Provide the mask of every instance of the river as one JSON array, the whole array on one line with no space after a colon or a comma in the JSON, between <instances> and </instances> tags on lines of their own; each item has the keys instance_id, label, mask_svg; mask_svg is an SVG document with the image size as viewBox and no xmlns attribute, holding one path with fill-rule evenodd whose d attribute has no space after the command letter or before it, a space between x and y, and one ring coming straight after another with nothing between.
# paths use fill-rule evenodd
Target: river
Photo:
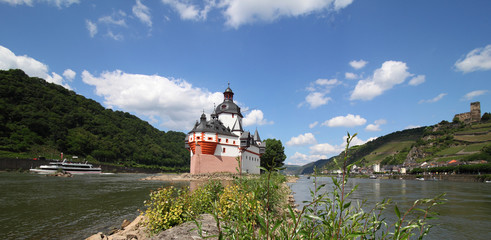
<instances>
[{"instance_id":1,"label":"river","mask_svg":"<svg viewBox=\"0 0 491 240\"><path fill-rule=\"evenodd\" d=\"M80 175L70 178L54 177L25 173L16 173L0 172L0 236L4 239L83 239L99 231L106 232L113 228L119 227L124 219L132 220L139 214L138 209L144 209L143 202L148 199L150 190L170 185L172 182L144 181L139 180L149 174ZM425 239L491 239L491 183L474 183L435 181L363 179L349 179L348 188L359 185L358 189L352 196L352 200L367 200L368 204L380 201L387 196L397 203L401 211L408 208L416 199L433 197L440 193L447 193L448 203L434 209L441 214L438 219L430 222L436 226L430 230L430 235ZM302 177L296 183L290 184L295 198L298 203L310 198L309 188L313 187L313 180ZM322 191L332 190L331 178L319 178L318 182L328 184ZM393 206L386 209L389 219L393 219L394 213ZM189 185L189 183L179 183L176 185Z\"/></svg>"},{"instance_id":2,"label":"river","mask_svg":"<svg viewBox=\"0 0 491 240\"><path fill-rule=\"evenodd\" d=\"M439 213L438 219L430 220L430 223L434 225L429 234L425 239L487 239L491 239L491 183L463 182L431 181L402 180L366 179L356 178L350 178L347 185L347 189L351 189L358 184L358 189L353 193L350 199L355 202L365 200L369 206L386 198L390 198L396 203L401 212L405 211L413 204L416 199L427 198L431 198L441 193L446 193L447 203L434 208L435 211ZM299 205L298 210L303 207L302 201L307 201L311 200L309 188L313 188L313 178L309 179L302 177L295 183L289 184L294 194L295 200ZM325 177L317 178L317 184L327 184L321 191L330 191L333 186L331 178ZM392 225L395 214L393 204L385 210L388 221Z\"/></svg>"},{"instance_id":3,"label":"river","mask_svg":"<svg viewBox=\"0 0 491 240\"><path fill-rule=\"evenodd\" d=\"M70 178L56 177L26 173L16 173L0 172L0 236L4 239L83 239L99 231L106 232L113 228L120 227L124 219L132 220L139 214L138 209L144 209L143 202L148 199L150 191L171 184L170 182L138 181L149 174L123 174L101 175L76 175Z\"/></svg>"}]
</instances>

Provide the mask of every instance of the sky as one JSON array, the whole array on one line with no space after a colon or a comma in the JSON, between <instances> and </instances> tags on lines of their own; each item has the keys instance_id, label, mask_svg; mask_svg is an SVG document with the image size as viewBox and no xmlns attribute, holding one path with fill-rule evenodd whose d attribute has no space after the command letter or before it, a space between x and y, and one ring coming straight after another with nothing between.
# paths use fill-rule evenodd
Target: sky
<instances>
[{"instance_id":1,"label":"sky","mask_svg":"<svg viewBox=\"0 0 491 240\"><path fill-rule=\"evenodd\" d=\"M344 149L347 132L358 134L352 144L361 144L392 132L417 127L434 125L443 120L452 121L454 114L470 111L470 102L481 101L481 113L491 111L491 1L421 0L406 1L398 0L161 0L0 0L0 69L20 68L30 76L43 78L100 103L106 108L130 112L163 131L189 131L204 111L209 117L214 107L223 101L223 92L229 84L234 93L234 100L242 108L244 129L252 132L258 129L261 139L274 138L282 141L287 157L284 163L300 165L337 155Z\"/></svg>"}]
</instances>

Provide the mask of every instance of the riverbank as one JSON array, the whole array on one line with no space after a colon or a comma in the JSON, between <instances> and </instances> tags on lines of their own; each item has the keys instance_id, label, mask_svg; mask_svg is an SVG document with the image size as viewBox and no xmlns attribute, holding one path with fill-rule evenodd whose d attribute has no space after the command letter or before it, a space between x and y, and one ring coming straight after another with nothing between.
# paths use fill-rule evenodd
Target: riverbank
<instances>
[{"instance_id":1,"label":"riverbank","mask_svg":"<svg viewBox=\"0 0 491 240\"><path fill-rule=\"evenodd\" d=\"M491 174L483 174L481 175L475 174L418 174L420 175L414 174L410 174L386 175L382 174L372 175L360 175L356 174L354 175L350 175L349 178L369 178L374 175L378 179L388 179L411 180L415 180L436 181L462 182L483 182L491 180ZM339 177L336 175L319 175L319 177Z\"/></svg>"},{"instance_id":2,"label":"riverbank","mask_svg":"<svg viewBox=\"0 0 491 240\"><path fill-rule=\"evenodd\" d=\"M4 158L0 158L0 171L5 171L26 172L32 168L36 168L40 166L49 164L53 160L36 160L30 159ZM160 173L162 170L154 169L142 168L132 167L104 164L94 164L94 166L101 166L102 172L107 173Z\"/></svg>"},{"instance_id":3,"label":"riverbank","mask_svg":"<svg viewBox=\"0 0 491 240\"><path fill-rule=\"evenodd\" d=\"M145 239L163 240L172 239L202 239L196 230L196 223L193 221L186 222L161 232L153 236L149 235L149 230L144 226L145 216L141 215L130 223L125 220L121 226L121 228L106 235L105 233L100 232L89 237L85 240L109 240L132 239L136 239L140 240ZM236 174L224 173L214 173L212 174L202 174L198 175L186 174L165 174L147 177L140 180L149 181L204 181L212 179L222 181L230 181L240 176ZM209 214L201 214L197 220L200 223L202 231L209 236L218 234L218 230L216 222L213 216ZM291 205L294 208L295 201L292 194L293 194L287 183L292 183L296 181L298 177L289 176L281 186L284 191L283 206ZM257 175L247 175L241 177L257 178ZM210 239L218 239L216 238L207 238Z\"/></svg>"}]
</instances>

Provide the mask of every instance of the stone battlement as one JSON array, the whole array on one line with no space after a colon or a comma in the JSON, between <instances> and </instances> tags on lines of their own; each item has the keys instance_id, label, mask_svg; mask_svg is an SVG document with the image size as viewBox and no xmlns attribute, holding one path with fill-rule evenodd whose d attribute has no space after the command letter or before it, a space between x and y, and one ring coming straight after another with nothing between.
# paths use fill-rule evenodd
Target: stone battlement
<instances>
[{"instance_id":1,"label":"stone battlement","mask_svg":"<svg viewBox=\"0 0 491 240\"><path fill-rule=\"evenodd\" d=\"M459 119L459 121L466 123L472 123L479 122L481 119L481 113L480 106L480 102L472 102L470 105L470 112L463 113L457 114L454 116L454 120L455 118Z\"/></svg>"}]
</instances>

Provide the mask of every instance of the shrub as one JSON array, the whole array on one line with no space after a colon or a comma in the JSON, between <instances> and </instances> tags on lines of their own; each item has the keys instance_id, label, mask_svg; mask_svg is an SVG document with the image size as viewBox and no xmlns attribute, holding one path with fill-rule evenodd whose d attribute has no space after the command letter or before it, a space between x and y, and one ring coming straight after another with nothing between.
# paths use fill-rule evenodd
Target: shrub
<instances>
[{"instance_id":1,"label":"shrub","mask_svg":"<svg viewBox=\"0 0 491 240\"><path fill-rule=\"evenodd\" d=\"M145 224L151 233L157 233L163 230L168 229L184 222L192 220L198 215L212 210L212 203L218 199L220 194L223 190L223 186L217 181L210 181L192 192L187 189L179 189L172 186L159 189L150 193L150 200L145 202L147 209L145 212L146 218Z\"/></svg>"},{"instance_id":2,"label":"shrub","mask_svg":"<svg viewBox=\"0 0 491 240\"><path fill-rule=\"evenodd\" d=\"M342 164L343 176L341 180L332 177L334 186L332 191L320 193L320 191L325 185L318 186L315 178L314 190L311 190L312 200L305 205L298 214L289 205L285 214L271 214L267 204L272 203L271 198L279 189L270 186L275 175L270 172L266 171L266 176L259 179L259 184L265 184L266 198L258 202L265 205L257 211L247 211L237 212L237 216L232 219L227 219L219 214L220 211L213 210L219 232L218 239L346 239L373 239L378 238L407 239L418 234L420 239L426 235L431 227L426 221L433 215L431 208L444 202L443 194L431 199L422 199L415 201L412 207L403 213L395 205L394 209L397 219L393 224L388 224L382 216L382 212L388 207L391 201L387 200L377 203L368 213L363 210L363 203L355 206L345 199L356 190L356 187L346 194L345 187L347 180L346 174L352 166L347 166L347 153L349 145L354 136L348 136L344 160ZM218 204L215 204L215 208L220 209L231 202L235 203L235 199ZM240 193L240 185L224 192ZM256 192L242 192L247 196L251 195L257 197ZM256 217L257 221L250 221L252 217ZM230 200L238 198L230 196ZM223 224L223 220L231 221ZM227 205L228 210L232 208Z\"/></svg>"}]
</instances>

